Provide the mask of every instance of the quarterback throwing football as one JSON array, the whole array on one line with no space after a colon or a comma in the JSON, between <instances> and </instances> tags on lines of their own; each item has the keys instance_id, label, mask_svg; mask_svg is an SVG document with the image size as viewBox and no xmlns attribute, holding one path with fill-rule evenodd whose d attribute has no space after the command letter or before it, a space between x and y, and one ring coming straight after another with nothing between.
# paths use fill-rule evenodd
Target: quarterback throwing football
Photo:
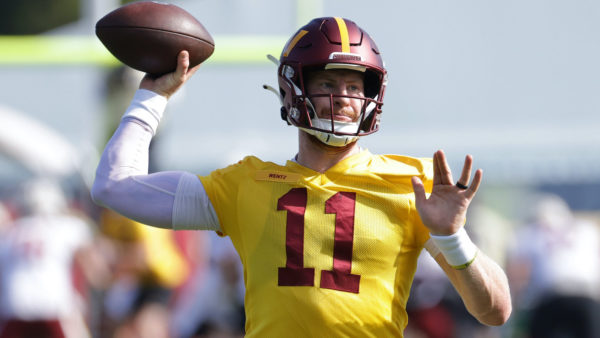
<instances>
[{"instance_id":1,"label":"quarterback throwing football","mask_svg":"<svg viewBox=\"0 0 600 338\"><path fill-rule=\"evenodd\" d=\"M471 314L486 325L502 325L512 312L507 279L502 269L476 247L463 228L468 207L482 180L481 169L472 174L472 157L467 155L459 178L455 183L443 152L438 150L430 160L394 155L375 155L357 145L358 138L378 130L387 76L379 50L369 35L351 20L335 17L313 19L293 35L284 47L279 60L278 74L282 119L298 128L299 146L297 153L284 166L249 156L239 162L201 177L185 172L170 171L148 174L148 149L169 98L193 75L197 68L189 68L188 52L179 53L177 71L155 79L146 75L102 156L92 191L94 201L142 223L165 228L211 230L230 237L243 263L246 289L246 333L248 337L401 337L407 324L406 305L419 254L424 247L435 258L457 290Z\"/></svg>"}]
</instances>

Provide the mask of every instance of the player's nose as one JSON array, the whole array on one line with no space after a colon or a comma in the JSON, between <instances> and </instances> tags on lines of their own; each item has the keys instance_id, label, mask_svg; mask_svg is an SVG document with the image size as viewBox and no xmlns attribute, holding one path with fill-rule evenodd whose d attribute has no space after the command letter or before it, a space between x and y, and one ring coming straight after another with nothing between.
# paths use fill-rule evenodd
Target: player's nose
<instances>
[{"instance_id":1,"label":"player's nose","mask_svg":"<svg viewBox=\"0 0 600 338\"><path fill-rule=\"evenodd\" d=\"M346 83L342 81L340 81L335 88L334 94L337 95L334 100L336 104L343 106L346 106L350 104L350 98L346 96L350 95L349 94L348 87Z\"/></svg>"}]
</instances>

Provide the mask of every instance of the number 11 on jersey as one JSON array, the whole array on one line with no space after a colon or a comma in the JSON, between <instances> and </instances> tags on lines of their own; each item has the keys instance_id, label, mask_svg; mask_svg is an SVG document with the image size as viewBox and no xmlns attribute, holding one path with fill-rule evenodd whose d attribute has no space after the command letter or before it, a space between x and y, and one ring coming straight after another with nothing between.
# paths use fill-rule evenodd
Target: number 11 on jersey
<instances>
[{"instance_id":1,"label":"number 11 on jersey","mask_svg":"<svg viewBox=\"0 0 600 338\"><path fill-rule=\"evenodd\" d=\"M354 235L354 225L356 198L356 192L338 192L328 199L325 204L325 213L335 214L335 223L333 257L333 270L321 270L320 287L330 289L355 293L359 293L360 275L351 274L352 260L352 254ZM278 286L314 286L314 268L304 266L304 236L305 214L307 203L307 188L293 188L278 200L277 210L287 211L286 226L286 266L278 269Z\"/></svg>"}]
</instances>

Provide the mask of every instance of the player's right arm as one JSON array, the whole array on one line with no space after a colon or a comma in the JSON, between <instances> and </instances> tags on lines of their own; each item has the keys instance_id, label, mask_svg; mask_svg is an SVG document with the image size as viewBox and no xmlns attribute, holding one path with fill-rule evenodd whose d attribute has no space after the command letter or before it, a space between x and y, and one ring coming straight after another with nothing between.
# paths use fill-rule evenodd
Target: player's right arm
<instances>
[{"instance_id":1,"label":"player's right arm","mask_svg":"<svg viewBox=\"0 0 600 338\"><path fill-rule=\"evenodd\" d=\"M177 70L156 79L146 76L116 131L105 148L96 172L96 176L92 189L92 198L98 204L144 224L166 228L219 230L219 223L214 210L201 182L194 174L180 171L173 171L148 174L149 145L164 111L168 98L178 90L192 75L196 69L188 69L189 61L187 51L179 54Z\"/></svg>"}]
</instances>

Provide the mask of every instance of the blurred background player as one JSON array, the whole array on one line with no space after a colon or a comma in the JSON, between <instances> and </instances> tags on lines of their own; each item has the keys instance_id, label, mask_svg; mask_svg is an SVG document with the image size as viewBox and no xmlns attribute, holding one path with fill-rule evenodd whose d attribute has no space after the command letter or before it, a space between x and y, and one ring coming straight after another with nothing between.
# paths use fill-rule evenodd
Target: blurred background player
<instances>
[{"instance_id":1,"label":"blurred background player","mask_svg":"<svg viewBox=\"0 0 600 338\"><path fill-rule=\"evenodd\" d=\"M15 221L7 226L0 237L0 337L85 337L91 335L86 323L87 305L85 288L88 282L97 287L102 287L108 276L108 272L101 258L95 251L93 244L94 231L89 220L68 207L68 202L58 182L51 179L40 179L36 178L23 184L21 192L19 216ZM86 283L77 283L77 272L81 272L86 279ZM77 288L77 284L83 288Z\"/></svg>"},{"instance_id":2,"label":"blurred background player","mask_svg":"<svg viewBox=\"0 0 600 338\"><path fill-rule=\"evenodd\" d=\"M171 232L146 226L105 209L102 214L100 225L100 232L107 241L109 262L112 274L112 281L105 294L104 307L108 322L104 331L115 337L169 337L171 317L169 311L176 289L184 283L189 275L188 266Z\"/></svg>"},{"instance_id":3,"label":"blurred background player","mask_svg":"<svg viewBox=\"0 0 600 338\"><path fill-rule=\"evenodd\" d=\"M244 298L243 269L238 255L230 240L222 238L212 231L202 246L205 257L210 257L207 268L196 269L186 288L178 295L178 299L173 311L174 336L182 338L193 337L242 337L244 333L245 316L244 311Z\"/></svg>"},{"instance_id":4,"label":"blurred background player","mask_svg":"<svg viewBox=\"0 0 600 338\"><path fill-rule=\"evenodd\" d=\"M509 252L507 271L511 282L513 297L515 301L515 319L517 323L511 337L551 338L566 337L591 338L600 336L600 233L597 224L575 216L566 202L557 195L549 194L535 196L526 224L519 227Z\"/></svg>"},{"instance_id":5,"label":"blurred background player","mask_svg":"<svg viewBox=\"0 0 600 338\"><path fill-rule=\"evenodd\" d=\"M106 148L99 165L92 193L95 201L142 223L165 228L214 230L230 237L244 265L246 321L246 336L319 335L353 335L402 336L407 320L405 306L419 253L425 245L458 291L470 312L480 321L489 325L502 325L512 311L507 282L503 271L471 242L463 227L467 209L481 182L482 171L476 171L471 182L472 158L467 156L459 178L455 183L443 152L436 152L433 160L394 156L373 155L356 143L359 137L377 131L387 76L378 48L368 34L347 18L317 18L297 31L283 49L278 70L283 119L299 128L298 154L282 166L250 156L235 165L200 178L185 172L173 171L148 174L148 148L169 99L198 69L188 69L189 61L186 51L179 54L177 71L158 78L145 77L122 121Z\"/></svg>"}]
</instances>

